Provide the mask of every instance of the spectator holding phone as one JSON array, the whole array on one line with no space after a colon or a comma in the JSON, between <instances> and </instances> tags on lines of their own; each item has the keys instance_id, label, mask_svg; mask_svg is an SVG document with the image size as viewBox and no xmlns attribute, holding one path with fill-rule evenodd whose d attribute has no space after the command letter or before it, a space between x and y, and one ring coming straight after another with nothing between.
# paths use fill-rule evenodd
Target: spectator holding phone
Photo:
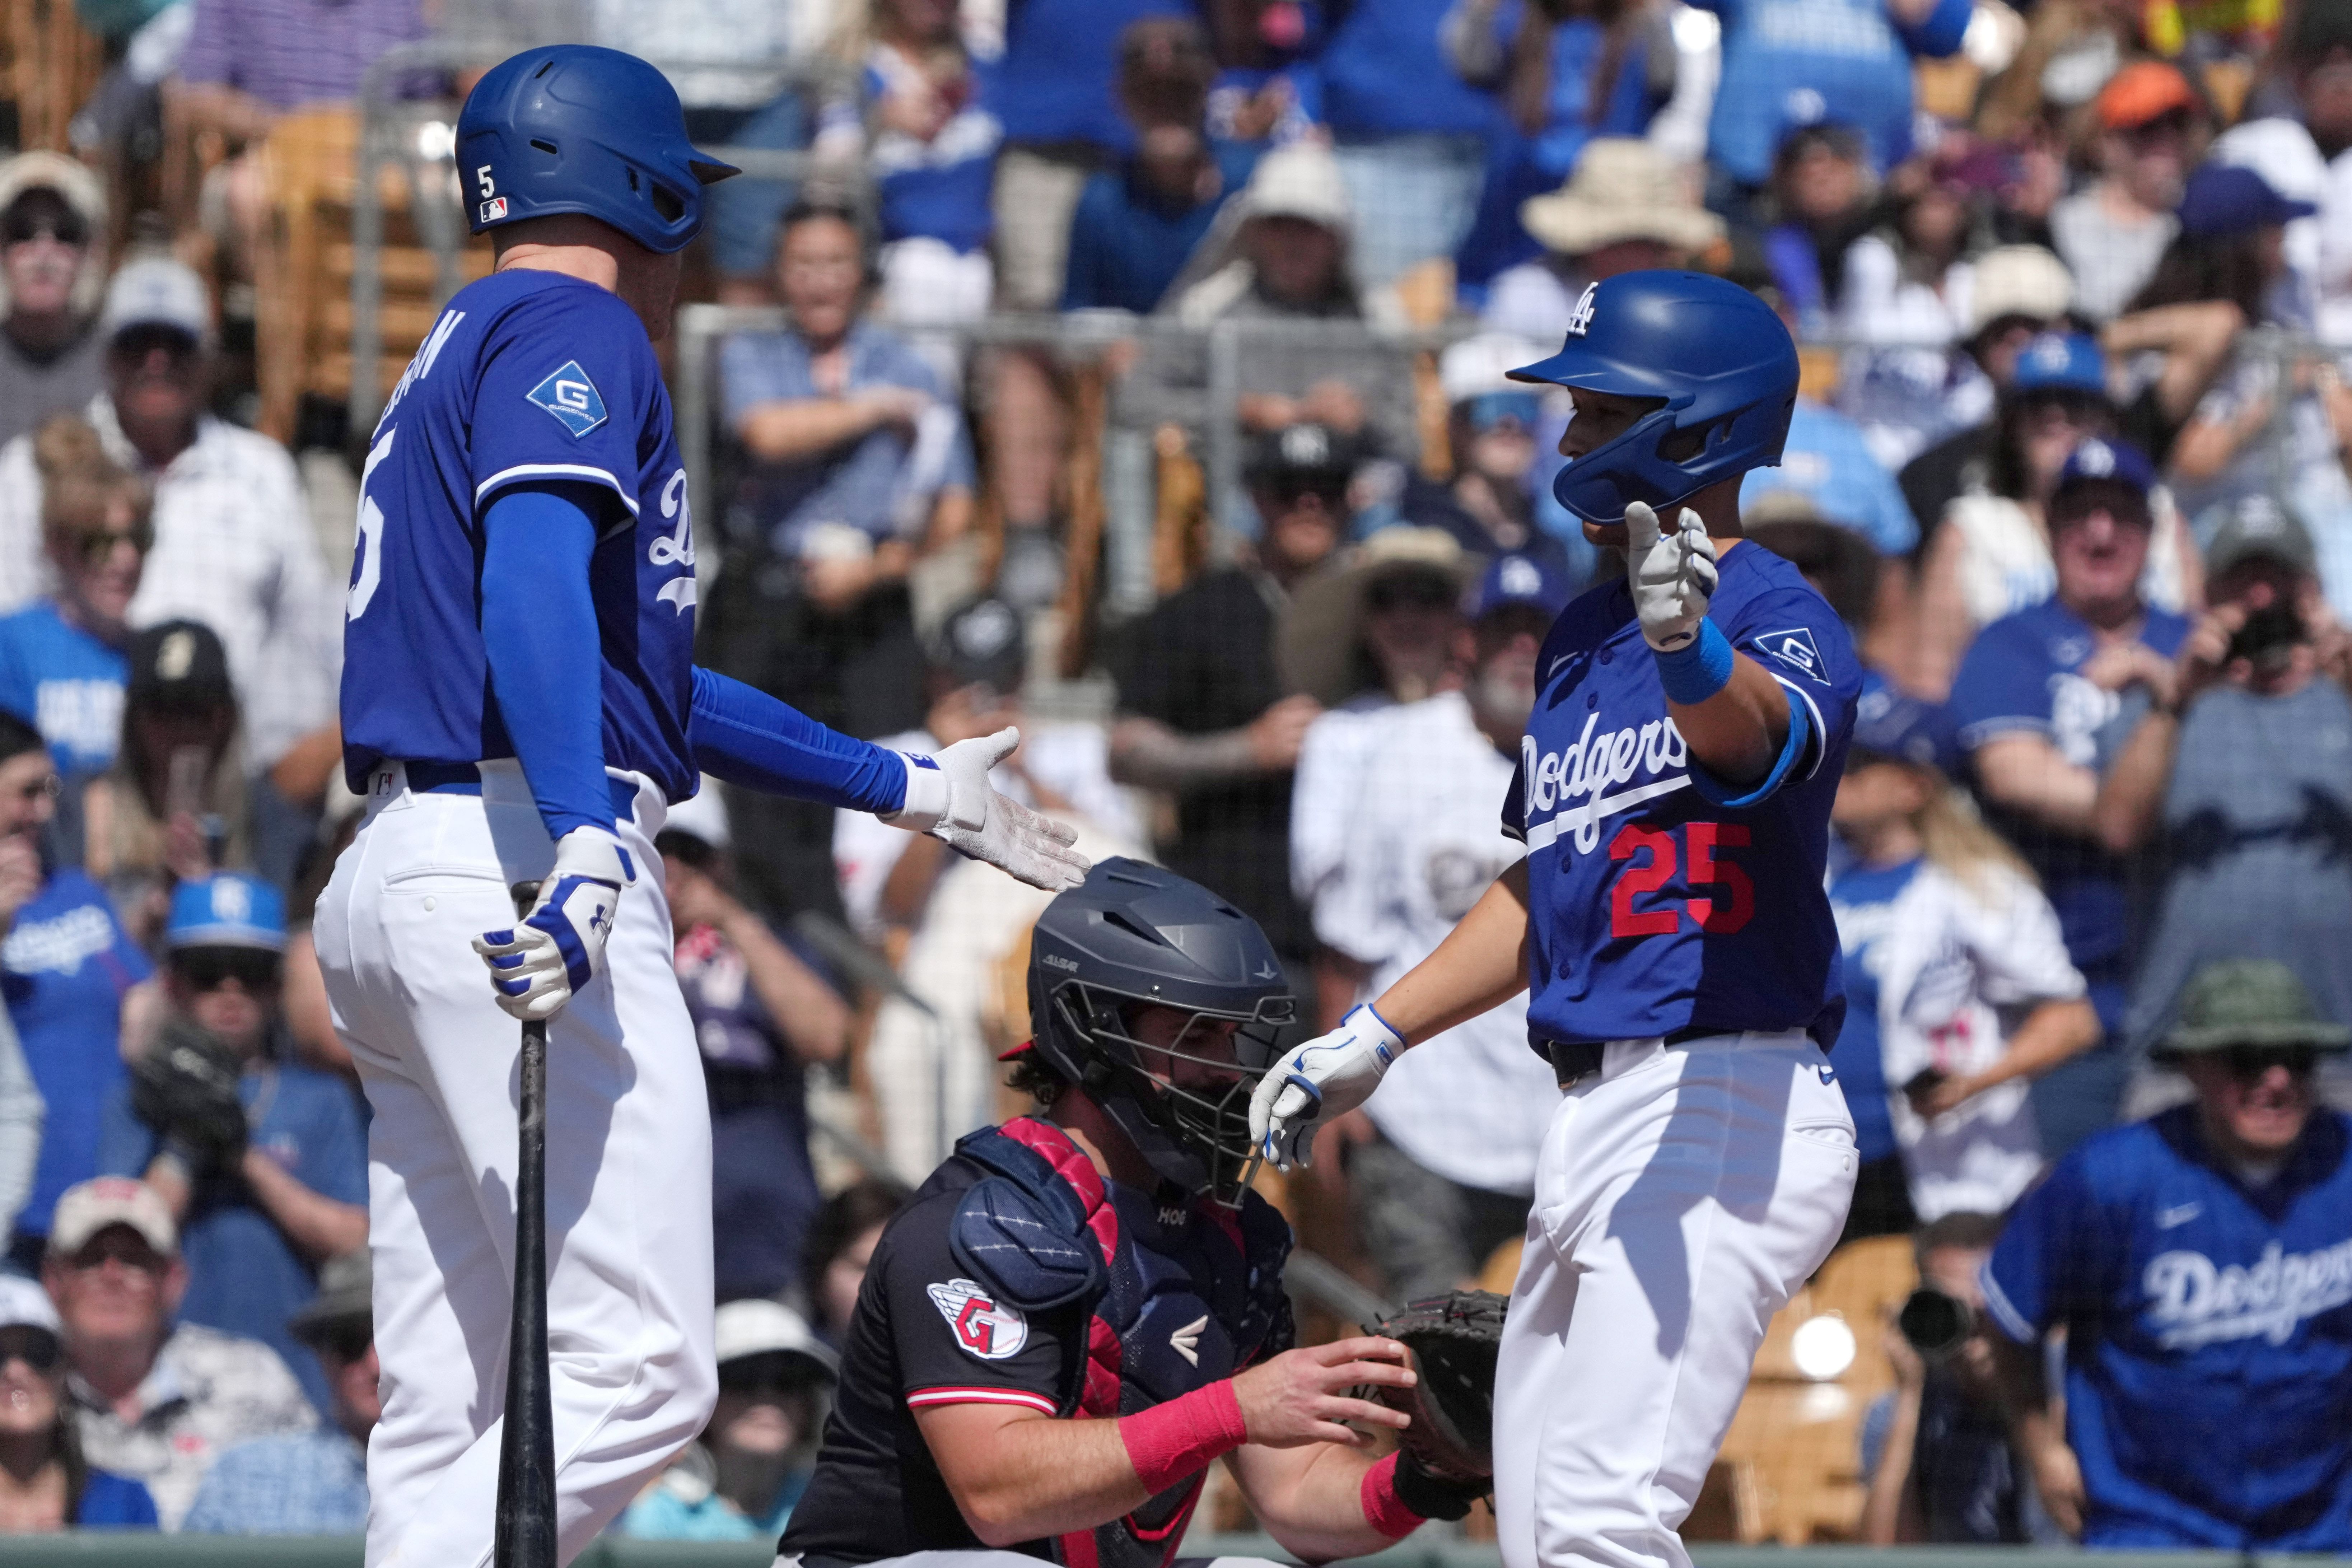
<instances>
[{"instance_id":1,"label":"spectator holding phone","mask_svg":"<svg viewBox=\"0 0 2352 1568\"><path fill-rule=\"evenodd\" d=\"M2336 1552L2352 1551L2352 1362L2346 1354L2347 1259L2352 1250L2352 1119L2315 1103L2316 1060L2352 1047L2352 1028L2324 1021L2290 970L2273 961L2230 960L2200 970L2161 1047L2194 1086L2195 1100L2085 1142L2017 1205L1982 1275L2005 1405L2043 1503L2061 1526L2093 1548ZM2063 1430L2043 1375L2045 1335L2066 1331Z\"/></svg>"},{"instance_id":2,"label":"spectator holding phone","mask_svg":"<svg viewBox=\"0 0 2352 1568\"><path fill-rule=\"evenodd\" d=\"M2145 957L2136 980L2126 1026L2128 1042L2142 1058L2172 1025L2181 991L2195 972L2221 958L2264 958L2285 963L2332 1021L2352 1022L2352 977L2342 959L2352 940L2352 696L2347 696L2347 644L2319 594L2313 541L2299 519L2265 496L2240 501L2215 533L2208 556L2210 605L2168 671L2155 666L2114 727L2124 736L2093 807L2095 830L2110 848L2127 853L2152 840L2168 851ZM2185 1083L2141 1060L2125 1110L2141 1115L2187 1097ZM2293 889L2293 918L2280 919L2282 889Z\"/></svg>"}]
</instances>

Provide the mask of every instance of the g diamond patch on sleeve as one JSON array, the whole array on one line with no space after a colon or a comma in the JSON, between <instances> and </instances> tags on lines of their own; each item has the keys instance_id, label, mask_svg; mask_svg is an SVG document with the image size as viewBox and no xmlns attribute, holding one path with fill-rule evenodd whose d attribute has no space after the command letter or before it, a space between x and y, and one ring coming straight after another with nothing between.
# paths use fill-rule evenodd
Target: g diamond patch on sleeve
<instances>
[{"instance_id":1,"label":"g diamond patch on sleeve","mask_svg":"<svg viewBox=\"0 0 2352 1568\"><path fill-rule=\"evenodd\" d=\"M527 400L556 417L576 439L607 420L607 409L597 389L576 360L566 362L526 395Z\"/></svg>"},{"instance_id":2,"label":"g diamond patch on sleeve","mask_svg":"<svg viewBox=\"0 0 2352 1568\"><path fill-rule=\"evenodd\" d=\"M1830 681L1826 668L1810 630L1802 627L1763 634L1756 639L1758 646L1778 660L1796 669L1817 683L1827 685Z\"/></svg>"}]
</instances>

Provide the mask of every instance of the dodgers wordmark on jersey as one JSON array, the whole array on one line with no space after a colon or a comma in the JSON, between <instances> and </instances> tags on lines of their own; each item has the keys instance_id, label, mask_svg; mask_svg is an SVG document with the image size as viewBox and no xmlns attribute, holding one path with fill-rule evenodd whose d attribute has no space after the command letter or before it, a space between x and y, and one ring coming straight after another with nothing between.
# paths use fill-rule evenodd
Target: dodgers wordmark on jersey
<instances>
[{"instance_id":1,"label":"dodgers wordmark on jersey","mask_svg":"<svg viewBox=\"0 0 2352 1568\"><path fill-rule=\"evenodd\" d=\"M2196 1106L2183 1106L2086 1141L2020 1202L1983 1273L1987 1302L2000 1329L2023 1344L2063 1324L2067 1329L2066 1423L2088 1494L2085 1545L2352 1552L2352 1118L2318 1110L2283 1168L2259 1181L2228 1168L2204 1143Z\"/></svg>"},{"instance_id":2,"label":"dodgers wordmark on jersey","mask_svg":"<svg viewBox=\"0 0 2352 1568\"><path fill-rule=\"evenodd\" d=\"M698 782L688 743L696 578L687 476L673 436L667 395L644 327L620 297L594 284L546 271L505 269L456 294L400 381L372 439L362 479L360 526L348 604L342 710L347 782L364 794L368 774L383 761L463 763L515 755L489 690L478 606L483 509L499 491L517 485L571 480L610 492L589 574L602 635L603 753L607 767L646 774L671 801L689 798Z\"/></svg>"},{"instance_id":3,"label":"dodgers wordmark on jersey","mask_svg":"<svg viewBox=\"0 0 2352 1568\"><path fill-rule=\"evenodd\" d=\"M1807 745L1783 775L1741 794L1697 767L1671 717L1625 582L1617 578L1573 602L1552 628L1538 661L1538 693L1502 819L1544 874L1529 876L1533 985L1528 1022L1531 1041L1601 1042L1706 1031L1805 1030L1825 1047L1835 1040L1844 1008L1835 926L1822 884L1830 812L1852 728L1862 673L1843 625L1792 564L1758 546L1727 550L1708 616L1732 644L1772 675L1810 716Z\"/></svg>"}]
</instances>

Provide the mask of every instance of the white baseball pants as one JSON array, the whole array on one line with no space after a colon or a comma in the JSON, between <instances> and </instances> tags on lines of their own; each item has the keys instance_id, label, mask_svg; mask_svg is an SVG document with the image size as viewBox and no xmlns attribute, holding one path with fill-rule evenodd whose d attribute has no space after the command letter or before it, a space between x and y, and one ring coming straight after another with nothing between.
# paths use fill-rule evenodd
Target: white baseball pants
<instances>
[{"instance_id":1,"label":"white baseball pants","mask_svg":"<svg viewBox=\"0 0 2352 1568\"><path fill-rule=\"evenodd\" d=\"M490 1559L510 1315L520 1024L498 1008L472 937L515 922L509 884L546 874L554 851L517 766L485 763L482 795L409 792L397 767L374 782L363 826L319 904L314 934L337 1028L356 1061L371 1104L370 1185L375 1338L384 1413L369 1443L368 1568L474 1568ZM604 972L551 1023L546 1187L550 1338L560 1554L568 1563L705 1424L715 1397L709 1120L700 1058L676 979L661 860L651 846L666 808L659 792L639 780L635 819L618 824L640 879L621 899Z\"/></svg>"},{"instance_id":2,"label":"white baseball pants","mask_svg":"<svg viewBox=\"0 0 2352 1568\"><path fill-rule=\"evenodd\" d=\"M1721 1036L1667 1049L1655 1041L1612 1042L1601 1072L1572 1085L1549 1125L1538 1160L1527 1242L1502 1343L1495 1413L1496 1506L1505 1568L1590 1564L1616 1568L1690 1568L1677 1529L1688 1514L1740 1401L1769 1318L1829 1255L1844 1222L1858 1167L1851 1118L1825 1057L1802 1034Z\"/></svg>"}]
</instances>

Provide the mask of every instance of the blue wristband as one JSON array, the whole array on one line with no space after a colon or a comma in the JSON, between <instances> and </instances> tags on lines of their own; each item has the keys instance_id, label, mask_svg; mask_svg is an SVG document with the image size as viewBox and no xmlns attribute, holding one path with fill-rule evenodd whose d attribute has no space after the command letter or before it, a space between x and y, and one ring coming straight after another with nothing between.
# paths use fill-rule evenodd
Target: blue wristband
<instances>
[{"instance_id":1,"label":"blue wristband","mask_svg":"<svg viewBox=\"0 0 2352 1568\"><path fill-rule=\"evenodd\" d=\"M1734 649L1711 620L1702 618L1696 637L1683 647L1670 652L1653 650L1666 698L1683 706L1696 706L1721 691L1728 683L1734 669Z\"/></svg>"}]
</instances>

